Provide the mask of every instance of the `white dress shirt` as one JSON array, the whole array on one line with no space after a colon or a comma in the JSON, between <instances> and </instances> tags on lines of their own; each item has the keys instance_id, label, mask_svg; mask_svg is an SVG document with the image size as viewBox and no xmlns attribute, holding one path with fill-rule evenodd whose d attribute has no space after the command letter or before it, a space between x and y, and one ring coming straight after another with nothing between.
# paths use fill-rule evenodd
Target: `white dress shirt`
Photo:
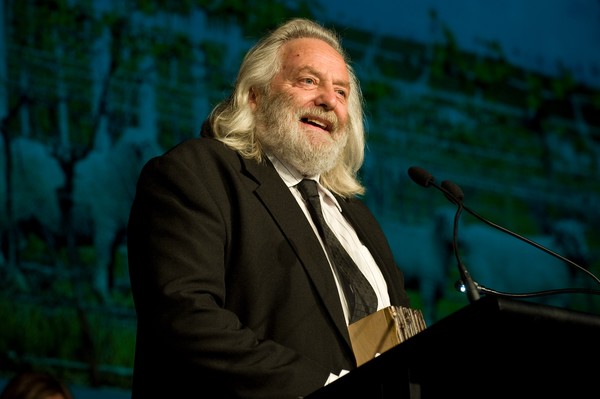
<instances>
[{"instance_id":1,"label":"white dress shirt","mask_svg":"<svg viewBox=\"0 0 600 399\"><path fill-rule=\"evenodd\" d=\"M333 194L319 183L319 176L303 176L293 168L285 164L273 155L268 156L278 173L286 184L304 212L325 251L323 242L314 223L307 206L296 186L302 179L309 178L316 181L322 206L323 215L325 220L340 242L373 287L378 299L378 310L390 306L389 296L386 283L381 271L367 248L362 244L353 228L342 214L342 210ZM349 322L349 312L346 300L341 286L332 270L342 304L346 322Z\"/></svg>"}]
</instances>

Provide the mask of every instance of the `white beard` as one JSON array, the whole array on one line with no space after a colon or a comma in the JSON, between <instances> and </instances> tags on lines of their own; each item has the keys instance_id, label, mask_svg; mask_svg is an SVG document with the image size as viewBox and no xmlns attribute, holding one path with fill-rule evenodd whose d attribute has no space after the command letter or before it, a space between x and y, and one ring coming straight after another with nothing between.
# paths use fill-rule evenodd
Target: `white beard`
<instances>
[{"instance_id":1,"label":"white beard","mask_svg":"<svg viewBox=\"0 0 600 399\"><path fill-rule=\"evenodd\" d=\"M336 115L332 112L327 112L319 107L311 109L301 108L293 106L288 95L284 94L278 94L262 98L258 105L256 112L257 125L256 136L265 150L296 169L305 176L312 176L325 173L333 168L338 162L347 141L348 136L345 130L340 128ZM315 133L308 129L303 129L299 121L302 115L307 113L328 120L332 127L329 138L324 142L321 136L318 143L311 138Z\"/></svg>"}]
</instances>

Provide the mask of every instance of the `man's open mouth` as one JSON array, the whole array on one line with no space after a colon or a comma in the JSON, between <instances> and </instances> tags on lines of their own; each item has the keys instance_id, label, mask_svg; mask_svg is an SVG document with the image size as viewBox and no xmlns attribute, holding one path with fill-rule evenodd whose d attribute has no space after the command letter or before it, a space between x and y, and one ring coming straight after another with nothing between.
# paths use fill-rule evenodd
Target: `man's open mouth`
<instances>
[{"instance_id":1,"label":"man's open mouth","mask_svg":"<svg viewBox=\"0 0 600 399\"><path fill-rule=\"evenodd\" d=\"M314 118L308 117L304 117L299 120L304 123L309 124L322 129L326 131L330 131L331 128L329 123L325 121Z\"/></svg>"}]
</instances>

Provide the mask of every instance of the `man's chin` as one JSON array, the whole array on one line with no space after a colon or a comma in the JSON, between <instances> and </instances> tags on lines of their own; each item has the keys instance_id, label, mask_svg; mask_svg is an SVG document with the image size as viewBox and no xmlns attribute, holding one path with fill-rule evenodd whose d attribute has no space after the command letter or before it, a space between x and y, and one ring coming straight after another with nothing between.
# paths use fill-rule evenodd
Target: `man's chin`
<instances>
[{"instance_id":1,"label":"man's chin","mask_svg":"<svg viewBox=\"0 0 600 399\"><path fill-rule=\"evenodd\" d=\"M310 129L305 129L304 132L309 139L313 146L318 146L331 145L336 141L330 132L324 130Z\"/></svg>"},{"instance_id":2,"label":"man's chin","mask_svg":"<svg viewBox=\"0 0 600 399\"><path fill-rule=\"evenodd\" d=\"M332 161L331 154L326 154L322 153L319 157L315 156L310 159L296 160L293 162L293 166L303 175L308 176L320 175L325 173L332 169L335 165L335 161Z\"/></svg>"}]
</instances>

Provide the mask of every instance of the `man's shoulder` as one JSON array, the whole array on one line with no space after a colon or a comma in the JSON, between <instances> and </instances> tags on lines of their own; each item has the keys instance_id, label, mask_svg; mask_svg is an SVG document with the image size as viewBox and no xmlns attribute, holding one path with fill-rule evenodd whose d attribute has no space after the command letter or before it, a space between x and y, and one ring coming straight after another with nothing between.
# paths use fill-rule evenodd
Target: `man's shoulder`
<instances>
[{"instance_id":1,"label":"man's shoulder","mask_svg":"<svg viewBox=\"0 0 600 399\"><path fill-rule=\"evenodd\" d=\"M211 158L234 157L236 156L236 152L217 139L202 137L193 137L182 141L165 152L164 156L168 157L189 158L194 158L207 160Z\"/></svg>"},{"instance_id":2,"label":"man's shoulder","mask_svg":"<svg viewBox=\"0 0 600 399\"><path fill-rule=\"evenodd\" d=\"M224 151L232 151L225 144L218 140L214 138L204 137L199 136L197 137L192 137L185 139L172 147L167 153L174 152L197 151L215 152Z\"/></svg>"}]
</instances>

